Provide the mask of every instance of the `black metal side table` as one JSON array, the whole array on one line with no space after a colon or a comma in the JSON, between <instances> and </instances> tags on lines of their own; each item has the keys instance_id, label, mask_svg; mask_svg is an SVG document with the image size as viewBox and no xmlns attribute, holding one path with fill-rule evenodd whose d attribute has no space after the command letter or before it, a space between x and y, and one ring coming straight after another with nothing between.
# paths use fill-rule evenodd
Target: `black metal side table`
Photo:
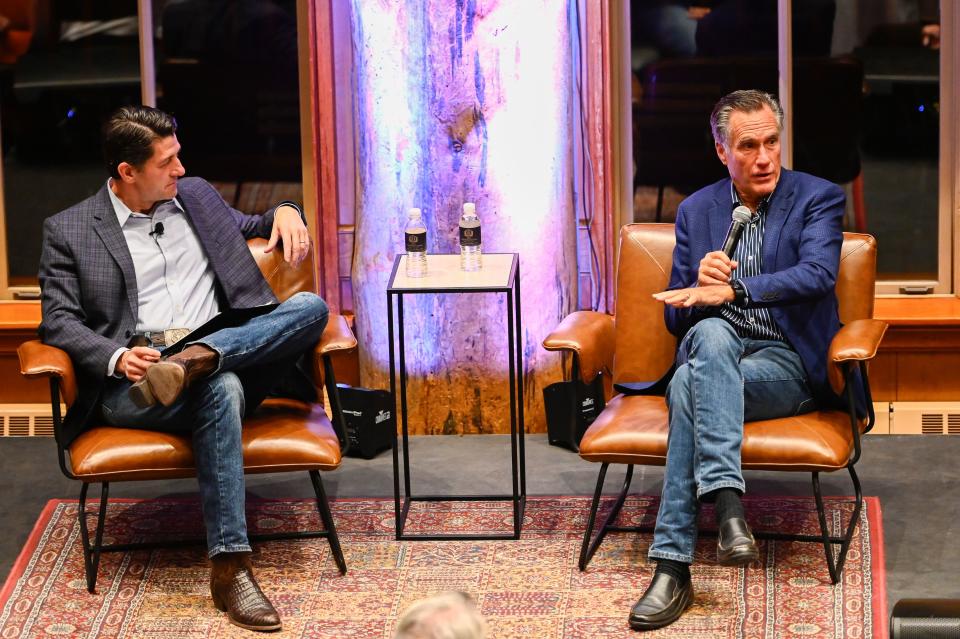
<instances>
[{"instance_id":1,"label":"black metal side table","mask_svg":"<svg viewBox=\"0 0 960 639\"><path fill-rule=\"evenodd\" d=\"M396 539L443 540L475 539L479 540L520 539L526 496L523 415L522 348L516 344L521 335L519 255L515 253L483 255L483 267L480 271L466 272L459 270L460 255L428 255L428 274L421 278L409 278L405 275L406 255L396 256L387 289L390 389L396 407L397 351L399 355L401 445L395 432L392 446L393 458L396 528ZM507 323L511 444L512 494L486 495L413 495L411 490L407 404L407 374L406 370L403 301L405 294L461 294L490 292L504 293L507 303ZM484 501L511 501L513 506L513 532L500 534L456 534L404 533L411 503L419 502ZM394 334L395 324L397 329L396 345ZM402 483L400 461L402 449Z\"/></svg>"}]
</instances>

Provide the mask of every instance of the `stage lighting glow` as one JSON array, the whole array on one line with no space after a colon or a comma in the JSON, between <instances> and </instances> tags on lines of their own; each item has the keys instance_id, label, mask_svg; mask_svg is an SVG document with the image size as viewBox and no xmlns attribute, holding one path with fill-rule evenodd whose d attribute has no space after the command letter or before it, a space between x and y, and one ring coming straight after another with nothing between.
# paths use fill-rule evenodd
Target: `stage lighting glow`
<instances>
[{"instance_id":1,"label":"stage lighting glow","mask_svg":"<svg viewBox=\"0 0 960 639\"><path fill-rule=\"evenodd\" d=\"M559 360L539 347L540 339L568 313L576 297L576 234L572 187L571 81L568 16L566 2L492 2L430 0L420 3L352 1L355 138L358 206L353 281L357 336L361 344L361 384L382 389L387 382L386 287L395 254L403 252L403 228L408 207L421 207L428 236L428 257L437 253L458 254L457 225L463 202L475 201L482 226L483 254L519 252L522 277L524 374L530 424L541 418L540 380L560 376ZM504 295L487 294L406 296L404 300L406 364L414 383L411 409L431 424L442 423L444 432L474 432L505 420L499 402L507 372Z\"/></svg>"},{"instance_id":2,"label":"stage lighting glow","mask_svg":"<svg viewBox=\"0 0 960 639\"><path fill-rule=\"evenodd\" d=\"M491 140L487 153L487 166L495 168L495 183L488 186L500 193L501 209L499 215L509 219L511 232L499 250L519 251L523 255L533 256L539 253L545 235L553 231L546 222L552 213L551 209L569 183L562 173L568 165L570 116L567 112L568 102L555 96L567 86L557 86L555 74L543 72L566 59L567 53L559 48L567 42L556 37L556 33L542 27L543 8L539 3L509 2L509 14L503 18L524 36L522 51L514 38L491 38L494 48L486 50L486 59L475 59L475 65L497 65L500 70L500 85L486 88L490 96L478 96L478 101L499 101L508 95L511 108L498 110L486 123L485 135ZM529 163L530 149L536 149L541 162Z\"/></svg>"}]
</instances>

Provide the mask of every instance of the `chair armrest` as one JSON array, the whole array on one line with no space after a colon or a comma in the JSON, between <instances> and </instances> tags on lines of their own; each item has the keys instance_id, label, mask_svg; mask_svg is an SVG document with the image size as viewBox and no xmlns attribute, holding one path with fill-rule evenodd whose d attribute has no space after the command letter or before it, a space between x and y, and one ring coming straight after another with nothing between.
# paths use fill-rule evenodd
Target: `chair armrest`
<instances>
[{"instance_id":1,"label":"chair armrest","mask_svg":"<svg viewBox=\"0 0 960 639\"><path fill-rule=\"evenodd\" d=\"M351 350L357 346L357 341L344 316L337 314L331 314L328 319L328 322L316 348L318 355L332 354L338 351L347 351Z\"/></svg>"},{"instance_id":2,"label":"chair armrest","mask_svg":"<svg viewBox=\"0 0 960 639\"><path fill-rule=\"evenodd\" d=\"M875 357L880 343L888 327L885 321L870 319L862 319L851 322L843 327L834 337L830 345L828 353L828 376L831 386L836 393L842 393L845 385L843 371L843 364L852 361L869 361Z\"/></svg>"},{"instance_id":3,"label":"chair armrest","mask_svg":"<svg viewBox=\"0 0 960 639\"><path fill-rule=\"evenodd\" d=\"M60 390L63 401L67 406L71 406L76 398L77 387L74 369L68 353L58 348L44 344L39 340L31 340L20 345L17 350L20 363L20 373L27 378L58 378Z\"/></svg>"},{"instance_id":4,"label":"chair armrest","mask_svg":"<svg viewBox=\"0 0 960 639\"><path fill-rule=\"evenodd\" d=\"M341 314L330 314L327 324L313 353L312 370L315 385L319 388L326 387L332 424L340 443L341 454L345 455L350 447L350 443L346 428L345 422L334 375L334 368L331 356L340 353L347 353L357 347L357 341L347 321Z\"/></svg>"},{"instance_id":5,"label":"chair armrest","mask_svg":"<svg viewBox=\"0 0 960 639\"><path fill-rule=\"evenodd\" d=\"M613 316L595 311L576 311L563 319L560 323L542 342L544 349L554 351L573 351L578 359L581 380L585 383L591 383L600 372L612 373L615 342L615 324Z\"/></svg>"},{"instance_id":6,"label":"chair armrest","mask_svg":"<svg viewBox=\"0 0 960 639\"><path fill-rule=\"evenodd\" d=\"M313 374L318 386L322 385L325 378L324 371L323 357L341 352L348 352L357 347L357 341L345 318L338 314L330 314L327 324L314 351L313 364Z\"/></svg>"}]
</instances>

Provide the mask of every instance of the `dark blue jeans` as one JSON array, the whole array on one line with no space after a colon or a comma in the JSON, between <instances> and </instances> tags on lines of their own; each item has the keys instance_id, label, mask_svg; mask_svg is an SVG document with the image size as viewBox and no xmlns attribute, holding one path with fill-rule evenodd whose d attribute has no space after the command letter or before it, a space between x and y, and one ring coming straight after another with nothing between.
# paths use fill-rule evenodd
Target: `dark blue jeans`
<instances>
[{"instance_id":1,"label":"dark blue jeans","mask_svg":"<svg viewBox=\"0 0 960 639\"><path fill-rule=\"evenodd\" d=\"M708 318L697 323L682 340L677 354L677 369L667 389L669 416L668 450L663 489L653 541L647 555L653 559L670 559L692 564L697 535L699 497L726 486L744 492L745 486L741 470L741 449L744 422L790 416L810 411L815 407L800 357L788 344L778 341L740 338L729 323L719 318Z\"/></svg>"},{"instance_id":2,"label":"dark blue jeans","mask_svg":"<svg viewBox=\"0 0 960 639\"><path fill-rule=\"evenodd\" d=\"M169 408L158 404L148 408L139 408L129 399L128 390L131 384L127 379L110 379L105 388L102 401L102 412L106 421L115 426L174 432L191 432L208 547L209 557L224 552L250 551L245 518L245 496L241 432L243 416L257 407L275 381L292 368L300 355L316 344L327 322L328 309L322 298L310 293L298 293L267 314L252 319L240 326L217 331L198 342L220 353L217 370L195 384Z\"/></svg>"}]
</instances>

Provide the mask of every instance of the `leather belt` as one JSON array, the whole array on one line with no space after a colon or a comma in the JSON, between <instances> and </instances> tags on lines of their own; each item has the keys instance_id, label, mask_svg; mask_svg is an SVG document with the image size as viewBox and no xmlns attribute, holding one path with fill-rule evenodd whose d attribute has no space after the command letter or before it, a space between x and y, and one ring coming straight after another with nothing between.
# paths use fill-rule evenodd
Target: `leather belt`
<instances>
[{"instance_id":1,"label":"leather belt","mask_svg":"<svg viewBox=\"0 0 960 639\"><path fill-rule=\"evenodd\" d=\"M149 332L143 334L150 342L153 347L163 346L168 347L185 337L191 330L187 328L171 328L163 331Z\"/></svg>"}]
</instances>

